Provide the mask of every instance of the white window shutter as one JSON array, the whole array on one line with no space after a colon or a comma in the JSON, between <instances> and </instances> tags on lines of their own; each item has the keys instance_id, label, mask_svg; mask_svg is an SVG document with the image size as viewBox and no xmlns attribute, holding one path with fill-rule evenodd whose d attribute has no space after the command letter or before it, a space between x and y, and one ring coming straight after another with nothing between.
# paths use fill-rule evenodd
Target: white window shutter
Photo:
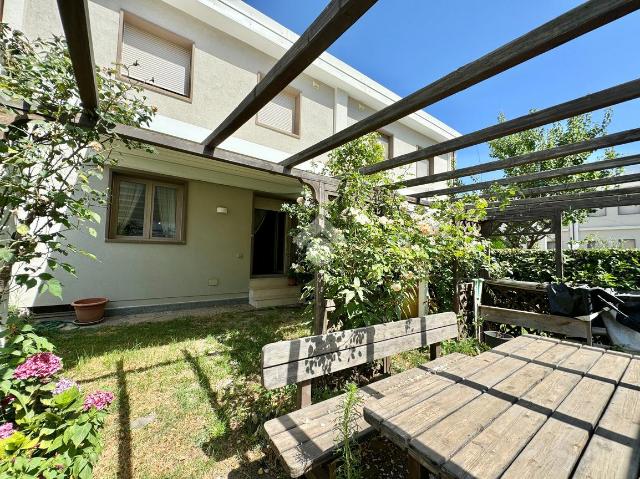
<instances>
[{"instance_id":1,"label":"white window shutter","mask_svg":"<svg viewBox=\"0 0 640 479\"><path fill-rule=\"evenodd\" d=\"M129 77L185 96L189 96L190 90L191 59L191 48L177 44L126 22L124 22L121 62L124 66L122 73Z\"/></svg>"},{"instance_id":2,"label":"white window shutter","mask_svg":"<svg viewBox=\"0 0 640 479\"><path fill-rule=\"evenodd\" d=\"M296 120L296 95L288 92L281 92L263 108L258 113L257 118L258 122L293 134L297 133Z\"/></svg>"}]
</instances>

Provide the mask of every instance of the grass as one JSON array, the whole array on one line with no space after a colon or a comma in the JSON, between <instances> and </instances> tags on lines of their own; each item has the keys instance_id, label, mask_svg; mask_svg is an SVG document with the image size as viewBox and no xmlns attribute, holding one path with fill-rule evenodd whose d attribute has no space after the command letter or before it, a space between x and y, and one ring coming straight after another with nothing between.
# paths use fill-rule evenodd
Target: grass
<instances>
[{"instance_id":1,"label":"grass","mask_svg":"<svg viewBox=\"0 0 640 479\"><path fill-rule=\"evenodd\" d=\"M309 335L310 326L299 309L279 309L225 313L204 317L186 317L168 321L46 333L63 359L67 376L78 381L85 390L108 389L117 395L104 431L104 448L95 471L95 478L255 478L261 469L265 477L285 477L273 459L265 455L265 442L259 428L267 419L281 415L294 409L295 385L267 392L260 384L260 352L263 345L276 341ZM401 370L425 362L427 351L413 351L394 358L393 370ZM474 352L471 344L465 351ZM326 397L327 391L317 391Z\"/></svg>"}]
</instances>

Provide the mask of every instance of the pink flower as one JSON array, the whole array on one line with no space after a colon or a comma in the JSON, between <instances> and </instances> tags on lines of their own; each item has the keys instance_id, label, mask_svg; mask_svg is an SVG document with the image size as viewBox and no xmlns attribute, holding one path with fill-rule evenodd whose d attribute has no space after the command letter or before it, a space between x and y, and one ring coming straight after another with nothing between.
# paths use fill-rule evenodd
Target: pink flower
<instances>
[{"instance_id":1,"label":"pink flower","mask_svg":"<svg viewBox=\"0 0 640 479\"><path fill-rule=\"evenodd\" d=\"M114 398L113 393L106 391L96 391L86 396L83 407L85 411L86 411L94 407L98 410L101 410L105 408L110 405Z\"/></svg>"},{"instance_id":2,"label":"pink flower","mask_svg":"<svg viewBox=\"0 0 640 479\"><path fill-rule=\"evenodd\" d=\"M12 435L15 431L13 424L11 422L0 425L0 439L4 439Z\"/></svg>"},{"instance_id":3,"label":"pink flower","mask_svg":"<svg viewBox=\"0 0 640 479\"><path fill-rule=\"evenodd\" d=\"M41 352L28 357L25 361L18 366L13 373L13 377L17 379L42 378L46 378L56 373L62 369L62 359L50 352Z\"/></svg>"},{"instance_id":4,"label":"pink flower","mask_svg":"<svg viewBox=\"0 0 640 479\"><path fill-rule=\"evenodd\" d=\"M65 378L61 378L56 385L54 391L53 389L53 394L59 394L73 387L77 386L77 384L73 381L69 379Z\"/></svg>"}]
</instances>

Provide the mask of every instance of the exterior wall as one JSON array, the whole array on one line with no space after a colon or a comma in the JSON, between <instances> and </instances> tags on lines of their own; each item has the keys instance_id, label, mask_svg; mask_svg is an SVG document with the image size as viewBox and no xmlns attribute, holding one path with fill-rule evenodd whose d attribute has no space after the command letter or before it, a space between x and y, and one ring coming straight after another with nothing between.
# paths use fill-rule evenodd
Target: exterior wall
<instances>
[{"instance_id":1,"label":"exterior wall","mask_svg":"<svg viewBox=\"0 0 640 479\"><path fill-rule=\"evenodd\" d=\"M82 297L105 296L111 300L109 307L120 307L240 298L247 298L250 270L253 191L198 181L189 181L187 186L186 219L186 244L119 243L105 240L107 223L105 208L97 209L103 219L98 229L98 237L94 238L83 232L74 232L68 236L70 241L79 247L96 255L97 261L77 255L69 259L77 268L78 280L71 277L61 278L64 284L62 305ZM48 295L36 296L31 292L13 299L13 303L38 306L58 304L58 300ZM215 208L220 205L228 207L228 215L217 214ZM211 279L217 280L217 286L208 285ZM101 186L108 187L106 178Z\"/></svg>"},{"instance_id":2,"label":"exterior wall","mask_svg":"<svg viewBox=\"0 0 640 479\"><path fill-rule=\"evenodd\" d=\"M95 61L101 66L112 66L117 60L121 9L194 42L191 101L146 89L145 93L150 103L157 106L159 119L168 118L194 125L210 131L222 121L256 85L259 73L266 73L276 61L272 56L162 1L146 0L91 0L89 4ZM339 93L335 84L330 85L305 73L294 80L291 86L301 92L301 130L298 138L257 125L254 119L250 120L234 134L234 138L266 146L282 152L282 158L308 147L329 136L346 125L345 110L335 106ZM63 34L55 0L6 0L5 17L14 27L22 29L29 37ZM396 154L415 150L416 145L426 146L437 141L397 122L388 129L394 136ZM447 161L436 160L438 171L447 167ZM240 2L232 2L243 8L250 8Z\"/></svg>"}]
</instances>

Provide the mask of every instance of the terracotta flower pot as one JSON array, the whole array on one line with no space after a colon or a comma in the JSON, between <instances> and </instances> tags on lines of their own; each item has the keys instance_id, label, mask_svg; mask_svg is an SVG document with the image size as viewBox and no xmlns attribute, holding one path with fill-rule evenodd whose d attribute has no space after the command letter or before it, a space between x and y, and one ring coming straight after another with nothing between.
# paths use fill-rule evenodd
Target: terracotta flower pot
<instances>
[{"instance_id":1,"label":"terracotta flower pot","mask_svg":"<svg viewBox=\"0 0 640 479\"><path fill-rule=\"evenodd\" d=\"M98 297L96 298L90 298L80 299L73 302L70 304L74 307L78 323L85 324L89 324L98 322L102 320L104 316L105 307L108 300L108 298Z\"/></svg>"}]
</instances>

